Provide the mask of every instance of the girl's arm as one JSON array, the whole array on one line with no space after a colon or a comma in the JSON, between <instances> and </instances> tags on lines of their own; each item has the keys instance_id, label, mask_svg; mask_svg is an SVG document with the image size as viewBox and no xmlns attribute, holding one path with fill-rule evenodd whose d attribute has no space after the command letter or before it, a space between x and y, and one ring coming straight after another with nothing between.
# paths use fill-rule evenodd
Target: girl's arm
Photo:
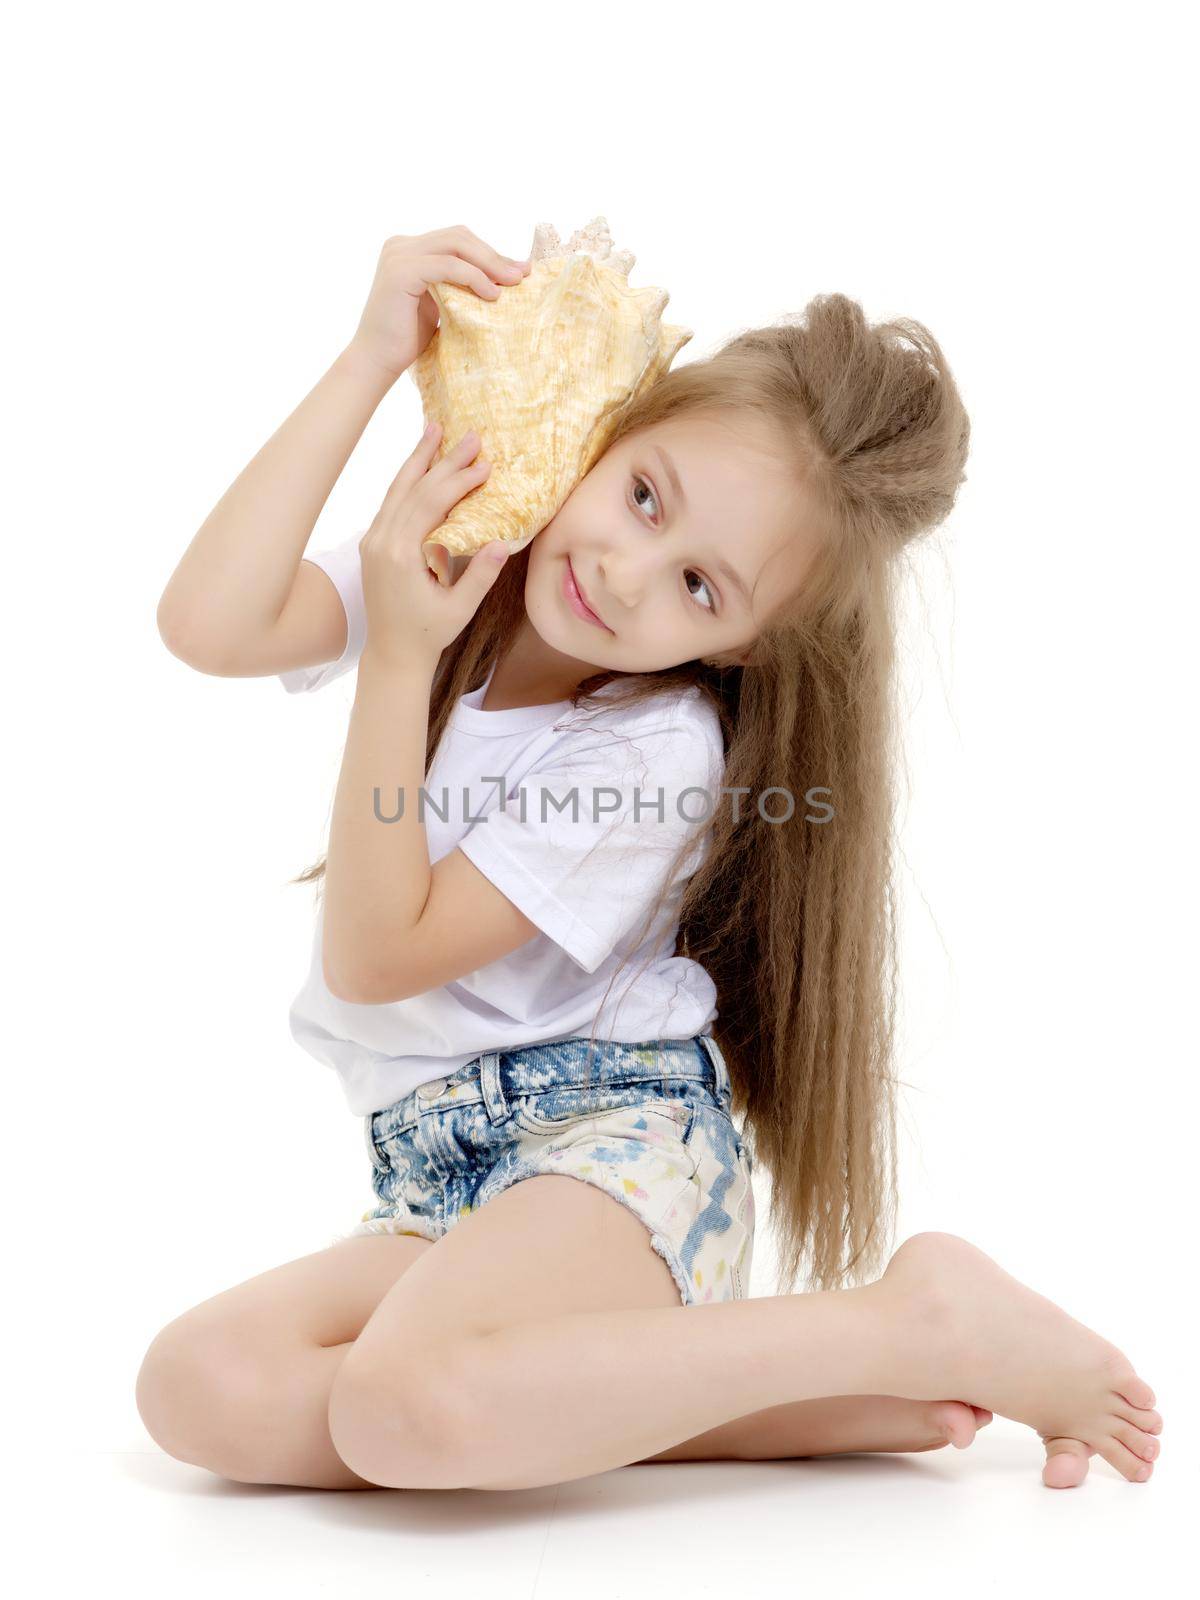
<instances>
[{"instance_id":1,"label":"girl's arm","mask_svg":"<svg viewBox=\"0 0 1200 1600\"><path fill-rule=\"evenodd\" d=\"M399 472L360 545L366 630L345 749L334 802L325 872L322 951L324 983L336 997L371 1004L394 994L395 983L409 981L409 956L434 883L420 793L424 784L431 694L440 656L469 623L500 572L506 547L499 541L477 552L452 587L430 582L421 542L444 521L454 505L482 483L491 465L479 455L479 437L469 433L437 460L441 434L433 423ZM499 907L488 907L486 932L464 941L491 961L531 938L537 929L498 895Z\"/></svg>"},{"instance_id":2,"label":"girl's arm","mask_svg":"<svg viewBox=\"0 0 1200 1600\"><path fill-rule=\"evenodd\" d=\"M346 618L334 584L314 565L302 566L303 553L325 502L382 397L427 347L439 323L430 285L447 282L472 289L484 299L496 299L502 283L520 282L532 263L509 261L461 225L414 236L396 235L385 242L368 298L353 338L328 371L227 490L189 545L160 598L157 615L159 633L172 653L203 672L226 676L265 675L338 658L346 645Z\"/></svg>"},{"instance_id":3,"label":"girl's arm","mask_svg":"<svg viewBox=\"0 0 1200 1600\"><path fill-rule=\"evenodd\" d=\"M323 506L380 401L400 374L381 365L353 340L227 490L190 543L163 592L157 611L158 631L171 652L199 670L220 675L259 674L280 670L268 645L293 591L304 551ZM345 627L341 606L326 576L313 570L303 606L292 611L280 648L283 668L328 651L338 654L336 634Z\"/></svg>"},{"instance_id":4,"label":"girl's arm","mask_svg":"<svg viewBox=\"0 0 1200 1600\"><path fill-rule=\"evenodd\" d=\"M335 799L326 864L322 964L325 984L336 998L359 1004L383 1004L422 993L502 959L537 935L540 928L457 849L432 868L418 791L425 781L425 742L434 667L431 661L391 662L377 658L369 643L361 659L349 730ZM464 803L462 794L444 797L436 788L430 798L437 807Z\"/></svg>"}]
</instances>

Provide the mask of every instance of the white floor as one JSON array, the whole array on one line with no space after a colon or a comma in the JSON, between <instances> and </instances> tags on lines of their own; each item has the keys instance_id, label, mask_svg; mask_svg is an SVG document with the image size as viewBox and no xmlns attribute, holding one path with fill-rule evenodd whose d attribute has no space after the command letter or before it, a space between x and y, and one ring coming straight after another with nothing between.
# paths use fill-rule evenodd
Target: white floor
<instances>
[{"instance_id":1,"label":"white floor","mask_svg":"<svg viewBox=\"0 0 1200 1600\"><path fill-rule=\"evenodd\" d=\"M1081 1489L1055 1492L1040 1485L1037 1438L998 1418L969 1450L763 1463L687 1463L629 1467L552 1487L510 1492L321 1491L229 1483L147 1447L25 1464L21 1540L48 1579L21 1592L82 1593L118 1582L122 1596L213 1596L421 1595L624 1600L648 1596L818 1593L849 1597L1003 1594L1176 1594L1196 1591L1189 1528L1194 1525L1198 1459L1175 1448L1147 1486L1128 1484L1096 1457ZM1165 1582L1164 1561L1176 1549L1175 1580Z\"/></svg>"}]
</instances>

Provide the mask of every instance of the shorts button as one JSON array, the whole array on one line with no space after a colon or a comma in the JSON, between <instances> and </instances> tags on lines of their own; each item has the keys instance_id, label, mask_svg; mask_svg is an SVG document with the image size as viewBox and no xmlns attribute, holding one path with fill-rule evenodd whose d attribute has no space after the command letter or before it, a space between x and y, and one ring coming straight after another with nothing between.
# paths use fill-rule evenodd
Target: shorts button
<instances>
[{"instance_id":1,"label":"shorts button","mask_svg":"<svg viewBox=\"0 0 1200 1600\"><path fill-rule=\"evenodd\" d=\"M439 1078L422 1085L418 1089L418 1093L423 1099L430 1100L437 1098L447 1086L448 1079Z\"/></svg>"}]
</instances>

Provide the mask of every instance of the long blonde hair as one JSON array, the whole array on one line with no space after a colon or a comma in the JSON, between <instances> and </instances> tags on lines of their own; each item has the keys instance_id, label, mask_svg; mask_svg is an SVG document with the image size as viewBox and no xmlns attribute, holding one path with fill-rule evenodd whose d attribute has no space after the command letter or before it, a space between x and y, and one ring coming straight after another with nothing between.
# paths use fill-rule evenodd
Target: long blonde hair
<instances>
[{"instance_id":1,"label":"long blonde hair","mask_svg":"<svg viewBox=\"0 0 1200 1600\"><path fill-rule=\"evenodd\" d=\"M717 987L719 1013L713 1032L730 1068L734 1109L756 1168L769 1174L782 1293L803 1273L818 1290L849 1286L875 1276L892 1250L896 1200L894 1032L896 988L893 811L900 760L894 682L898 554L948 516L964 476L971 427L957 388L935 337L911 318L869 324L858 302L826 293L780 323L739 333L710 356L668 371L610 425L601 450L653 423L702 414L774 439L822 532L816 560L798 598L759 633L743 667L696 660L649 674L596 673L579 684L571 701L578 708L605 683L604 705L629 705L698 685L719 713L726 753L724 789L746 791L736 822L730 804L717 805L702 830L709 836L702 864L685 885L679 911L681 952L704 965ZM431 694L427 771L457 700L480 685L523 620L528 547L509 560L468 626L443 655ZM802 797L816 785L830 792L833 821L810 821ZM796 797L789 821L756 797L778 787ZM314 882L324 874L324 858L292 882ZM694 847L695 832L681 847L676 861Z\"/></svg>"}]
</instances>

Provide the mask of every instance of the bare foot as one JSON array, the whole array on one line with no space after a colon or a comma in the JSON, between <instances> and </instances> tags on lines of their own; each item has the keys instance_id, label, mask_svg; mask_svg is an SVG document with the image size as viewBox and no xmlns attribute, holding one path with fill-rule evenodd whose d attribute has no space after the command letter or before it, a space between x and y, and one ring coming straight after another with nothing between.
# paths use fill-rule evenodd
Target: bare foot
<instances>
[{"instance_id":1,"label":"bare foot","mask_svg":"<svg viewBox=\"0 0 1200 1600\"><path fill-rule=\"evenodd\" d=\"M864 1452L917 1452L943 1448L949 1443L962 1450L973 1442L977 1429L993 1421L990 1411L957 1401L918 1401L885 1394L845 1394L784 1403L731 1420L636 1463L689 1460L779 1460Z\"/></svg>"},{"instance_id":2,"label":"bare foot","mask_svg":"<svg viewBox=\"0 0 1200 1600\"><path fill-rule=\"evenodd\" d=\"M961 1450L973 1442L976 1432L993 1420L992 1411L955 1401L903 1401L896 1397L858 1397L880 1402L886 1399L891 1409L878 1404L871 1413L863 1413L861 1425L862 1438L879 1442L839 1443L835 1437L797 1454L814 1455L831 1453L889 1451L918 1452L944 1447L948 1442ZM1085 1479L1093 1450L1078 1440L1044 1438L1046 1457L1042 1480L1049 1487L1065 1488L1078 1486Z\"/></svg>"},{"instance_id":3,"label":"bare foot","mask_svg":"<svg viewBox=\"0 0 1200 1600\"><path fill-rule=\"evenodd\" d=\"M861 1395L799 1403L812 1409L798 1438L795 1454L806 1456L847 1453L892 1452L915 1453L952 1446L965 1450L974 1440L978 1430L993 1421L990 1410L957 1401L914 1401L886 1395ZM820 1408L828 1408L828 1415L822 1414Z\"/></svg>"},{"instance_id":4,"label":"bare foot","mask_svg":"<svg viewBox=\"0 0 1200 1600\"><path fill-rule=\"evenodd\" d=\"M1051 1487L1075 1487L1086 1474L1089 1454L1098 1453L1130 1482L1145 1482L1152 1473L1162 1419L1153 1408L1154 1395L1121 1351L999 1267L990 1257L957 1235L931 1232L915 1235L898 1248L877 1286L885 1292L895 1291L916 1335L912 1353L918 1377L912 1397L920 1399L947 1392L972 1396L973 1402L1036 1429L1048 1450L1042 1481Z\"/></svg>"}]
</instances>

